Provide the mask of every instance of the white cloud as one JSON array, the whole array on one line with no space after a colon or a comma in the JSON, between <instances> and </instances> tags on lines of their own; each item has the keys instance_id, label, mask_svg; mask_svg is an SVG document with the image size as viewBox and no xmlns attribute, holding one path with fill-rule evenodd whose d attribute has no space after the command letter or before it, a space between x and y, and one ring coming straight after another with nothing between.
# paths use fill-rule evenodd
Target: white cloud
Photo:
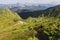
<instances>
[{"instance_id":1,"label":"white cloud","mask_svg":"<svg viewBox=\"0 0 60 40\"><path fill-rule=\"evenodd\" d=\"M25 2L30 3L44 3L42 4L53 3L60 4L60 0L0 0L0 3L4 4L5 2L6 4L10 3L10 4L19 2L22 3L27 3Z\"/></svg>"},{"instance_id":2,"label":"white cloud","mask_svg":"<svg viewBox=\"0 0 60 40\"><path fill-rule=\"evenodd\" d=\"M44 4L51 3L60 3L60 0L36 0L37 3L46 3Z\"/></svg>"}]
</instances>

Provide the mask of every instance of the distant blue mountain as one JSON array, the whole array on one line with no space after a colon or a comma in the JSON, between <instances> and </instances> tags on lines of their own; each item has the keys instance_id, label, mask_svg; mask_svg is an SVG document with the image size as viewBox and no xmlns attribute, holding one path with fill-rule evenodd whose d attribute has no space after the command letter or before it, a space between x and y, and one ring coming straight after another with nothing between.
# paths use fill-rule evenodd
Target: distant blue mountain
<instances>
[{"instance_id":1,"label":"distant blue mountain","mask_svg":"<svg viewBox=\"0 0 60 40\"><path fill-rule=\"evenodd\" d=\"M23 10L23 9L26 10L32 10L30 11L39 10L44 10L50 7L52 7L56 5L54 4L42 4L34 5L36 4L31 5L21 4L0 4L0 8L2 8L6 6L10 8L10 9L14 11Z\"/></svg>"}]
</instances>

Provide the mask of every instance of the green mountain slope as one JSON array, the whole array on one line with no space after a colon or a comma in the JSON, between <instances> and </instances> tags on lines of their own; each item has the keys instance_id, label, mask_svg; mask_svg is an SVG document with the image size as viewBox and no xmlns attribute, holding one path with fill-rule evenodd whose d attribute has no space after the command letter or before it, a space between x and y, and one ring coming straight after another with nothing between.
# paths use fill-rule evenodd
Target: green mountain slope
<instances>
[{"instance_id":1,"label":"green mountain slope","mask_svg":"<svg viewBox=\"0 0 60 40\"><path fill-rule=\"evenodd\" d=\"M60 13L57 14L56 12L57 12L56 8L52 8L52 12L55 12L56 13L56 15L53 13L52 14L54 14L53 16L54 16L54 17L50 16L51 13L50 13L50 10L51 8L49 9L41 11L27 12L27 13L25 13L24 15L22 15L24 17L26 16L30 18L27 18L27 19L21 19L21 17L16 13L11 11L10 9L6 7L6 8L4 8L0 10L0 40L60 40L60 18L58 17L57 18L55 17L57 15L60 14ZM53 11L53 9L56 10L56 11ZM37 16L40 16L40 17L37 17ZM43 13L44 15L42 15ZM40 13L42 13L40 14ZM44 15L46 15L44 16ZM58 8L59 9L59 8ZM58 11L59 11L59 10ZM33 14L32 14L33 13ZM50 14L49 13L50 13ZM41 15L41 16L40 15ZM49 16L48 15L49 15ZM55 16L54 15L55 15ZM60 15L59 15L60 16ZM36 18L37 17L37 18Z\"/></svg>"},{"instance_id":2,"label":"green mountain slope","mask_svg":"<svg viewBox=\"0 0 60 40\"><path fill-rule=\"evenodd\" d=\"M10 11L9 8L2 8L4 9L0 10L0 26L6 27L7 26L13 25L15 22L16 21L20 20L20 18L17 14L17 13Z\"/></svg>"},{"instance_id":3,"label":"green mountain slope","mask_svg":"<svg viewBox=\"0 0 60 40\"><path fill-rule=\"evenodd\" d=\"M23 13L25 12L21 13L19 13L22 18L25 19L31 17L36 18L43 15L42 14L46 15L45 16L49 15L47 16L51 16L55 17L60 16L60 5L58 5L53 7L52 7L45 10L40 10L28 12Z\"/></svg>"},{"instance_id":4,"label":"green mountain slope","mask_svg":"<svg viewBox=\"0 0 60 40\"><path fill-rule=\"evenodd\" d=\"M13 12L8 8L7 7L0 10L0 40L28 40L33 37L34 31L35 30L29 30L28 26L29 27L28 25L27 27L28 23L23 21L22 20L18 14L14 12ZM28 32L28 33L27 34L27 32ZM32 32L32 33L31 34L31 32ZM37 39L37 38L36 37L36 39ZM32 40L33 40L33 39L32 38ZM34 38L34 40L35 40L35 39Z\"/></svg>"},{"instance_id":5,"label":"green mountain slope","mask_svg":"<svg viewBox=\"0 0 60 40\"><path fill-rule=\"evenodd\" d=\"M48 15L56 17L56 16L60 15L60 5L57 6L53 7L52 7L45 10L45 14ZM43 11L43 13L44 13L44 12Z\"/></svg>"}]
</instances>

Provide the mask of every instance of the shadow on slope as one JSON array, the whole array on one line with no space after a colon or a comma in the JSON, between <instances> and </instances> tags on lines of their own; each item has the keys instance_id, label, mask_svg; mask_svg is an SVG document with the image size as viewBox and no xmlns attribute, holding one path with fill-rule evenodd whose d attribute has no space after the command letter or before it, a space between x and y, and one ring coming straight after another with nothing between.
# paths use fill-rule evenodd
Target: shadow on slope
<instances>
[{"instance_id":1,"label":"shadow on slope","mask_svg":"<svg viewBox=\"0 0 60 40\"><path fill-rule=\"evenodd\" d=\"M30 12L22 12L17 14L23 19L26 19L30 17L35 18L36 18L42 15L42 11L34 11Z\"/></svg>"}]
</instances>

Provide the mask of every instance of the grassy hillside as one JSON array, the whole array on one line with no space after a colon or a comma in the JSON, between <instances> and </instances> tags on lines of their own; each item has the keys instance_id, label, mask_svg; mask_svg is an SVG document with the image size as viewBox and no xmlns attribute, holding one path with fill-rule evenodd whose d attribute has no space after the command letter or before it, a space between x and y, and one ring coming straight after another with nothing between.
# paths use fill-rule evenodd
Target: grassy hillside
<instances>
[{"instance_id":1,"label":"grassy hillside","mask_svg":"<svg viewBox=\"0 0 60 40\"><path fill-rule=\"evenodd\" d=\"M6 8L4 8L0 10L0 40L30 40L31 38L32 40L34 39L34 40L38 38L33 38L33 34L35 33L34 30L29 30L29 28L28 28L29 26L27 26L28 25L28 23L24 21L23 22L19 15L16 13L11 11L9 8L6 7ZM27 32L28 32L28 33ZM31 32L32 32L32 33ZM33 39L32 38L33 38Z\"/></svg>"},{"instance_id":2,"label":"grassy hillside","mask_svg":"<svg viewBox=\"0 0 60 40\"><path fill-rule=\"evenodd\" d=\"M43 15L41 14L41 16L40 17L35 18L36 16L35 17L32 17L31 16L28 18L27 19L22 19L18 14L10 10L9 8L6 7L0 10L0 40L60 40L60 18L59 17L49 16L48 15L44 16L44 14ZM33 12L39 14L38 12ZM55 12L57 12L56 10ZM25 14L26 16L28 16ZM50 11L47 11L50 12ZM45 13L45 12L42 12ZM31 14L30 15L31 15ZM34 14L35 15L35 14ZM33 15L32 16L33 16ZM58 15L57 16L58 16ZM60 15L59 16L60 16Z\"/></svg>"},{"instance_id":3,"label":"grassy hillside","mask_svg":"<svg viewBox=\"0 0 60 40\"><path fill-rule=\"evenodd\" d=\"M20 18L17 14L17 13L11 11L7 8L2 8L4 9L0 10L0 25L4 27L6 27L8 25L9 26L14 24L16 20L17 21L21 19Z\"/></svg>"}]
</instances>

